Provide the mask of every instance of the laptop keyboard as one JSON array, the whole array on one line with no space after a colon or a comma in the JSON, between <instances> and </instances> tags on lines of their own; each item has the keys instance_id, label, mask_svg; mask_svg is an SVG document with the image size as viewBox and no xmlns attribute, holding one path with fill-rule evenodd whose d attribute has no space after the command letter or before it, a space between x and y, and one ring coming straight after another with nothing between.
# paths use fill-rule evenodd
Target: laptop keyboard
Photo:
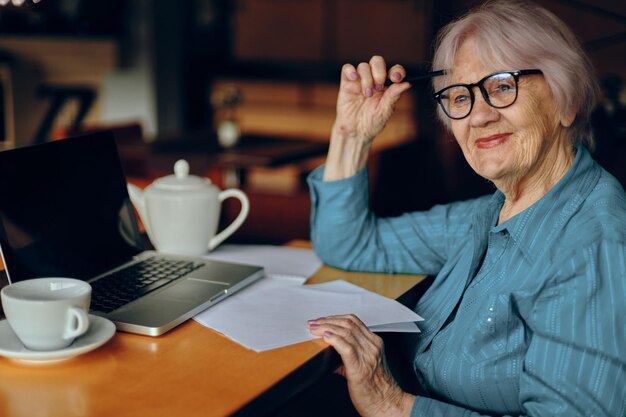
<instances>
[{"instance_id":1,"label":"laptop keyboard","mask_svg":"<svg viewBox=\"0 0 626 417\"><path fill-rule=\"evenodd\" d=\"M108 313L122 306L183 276L196 269L200 268L203 264L198 262L188 261L167 260L156 257L152 257L116 271L91 283L92 291L91 310L104 313Z\"/></svg>"}]
</instances>

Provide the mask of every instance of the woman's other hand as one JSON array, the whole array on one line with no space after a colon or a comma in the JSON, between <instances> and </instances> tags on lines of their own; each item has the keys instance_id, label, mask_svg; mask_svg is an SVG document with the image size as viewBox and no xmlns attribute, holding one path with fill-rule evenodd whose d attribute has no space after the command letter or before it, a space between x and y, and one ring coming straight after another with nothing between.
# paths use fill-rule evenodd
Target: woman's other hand
<instances>
[{"instance_id":1,"label":"woman's other hand","mask_svg":"<svg viewBox=\"0 0 626 417\"><path fill-rule=\"evenodd\" d=\"M368 330L366 326L354 314L321 318L307 322L310 331L313 335L320 336L336 350L342 358L343 364L341 372L347 381L350 397L357 411L363 416L409 416L414 400L413 396L402 391L389 372L384 353L384 345L381 338Z\"/></svg>"},{"instance_id":2,"label":"woman's other hand","mask_svg":"<svg viewBox=\"0 0 626 417\"><path fill-rule=\"evenodd\" d=\"M372 141L382 130L393 113L395 105L404 91L411 87L410 83L402 82L406 75L404 68L400 65L395 65L388 70L384 59L380 56L373 56L368 63L362 61L356 68L351 64L345 64L342 68L340 86L337 103L337 112L331 135L330 148L324 177L325 181L340 179L353 175L365 166ZM389 79L392 84L386 87L385 83Z\"/></svg>"}]
</instances>

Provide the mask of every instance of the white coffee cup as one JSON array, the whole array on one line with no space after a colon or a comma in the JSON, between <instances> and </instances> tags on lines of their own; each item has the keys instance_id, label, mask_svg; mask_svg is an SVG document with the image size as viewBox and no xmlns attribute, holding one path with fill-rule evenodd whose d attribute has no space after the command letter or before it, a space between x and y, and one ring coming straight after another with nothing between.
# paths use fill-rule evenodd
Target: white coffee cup
<instances>
[{"instance_id":1,"label":"white coffee cup","mask_svg":"<svg viewBox=\"0 0 626 417\"><path fill-rule=\"evenodd\" d=\"M1 292L1 300L4 313L10 326L20 340L28 349L42 351L58 350L68 346L78 337L85 333L89 327L89 321L88 312L91 299L91 286L87 282L70 278L51 277L25 280L4 287Z\"/></svg>"}]
</instances>

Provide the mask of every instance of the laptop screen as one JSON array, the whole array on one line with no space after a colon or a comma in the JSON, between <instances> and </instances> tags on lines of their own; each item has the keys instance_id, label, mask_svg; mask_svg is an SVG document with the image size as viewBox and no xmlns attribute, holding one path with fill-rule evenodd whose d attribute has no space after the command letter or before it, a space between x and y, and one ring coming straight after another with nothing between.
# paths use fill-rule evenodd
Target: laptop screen
<instances>
[{"instance_id":1,"label":"laptop screen","mask_svg":"<svg viewBox=\"0 0 626 417\"><path fill-rule=\"evenodd\" d=\"M88 279L129 260L143 250L143 244L126 188L126 182L112 132L99 132L91 134L0 152L0 247L9 278L13 282L44 276L58 276Z\"/></svg>"}]
</instances>

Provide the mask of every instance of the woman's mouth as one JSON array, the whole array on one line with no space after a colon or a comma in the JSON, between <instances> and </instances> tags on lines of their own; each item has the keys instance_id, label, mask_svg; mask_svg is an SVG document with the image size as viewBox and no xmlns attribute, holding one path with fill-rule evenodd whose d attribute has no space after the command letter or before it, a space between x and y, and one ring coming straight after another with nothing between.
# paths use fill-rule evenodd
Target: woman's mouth
<instances>
[{"instance_id":1,"label":"woman's mouth","mask_svg":"<svg viewBox=\"0 0 626 417\"><path fill-rule=\"evenodd\" d=\"M478 138L475 142L477 148L482 149L487 149L495 147L500 145L506 141L511 134L512 133L503 133L501 134L495 134L490 136Z\"/></svg>"}]
</instances>

